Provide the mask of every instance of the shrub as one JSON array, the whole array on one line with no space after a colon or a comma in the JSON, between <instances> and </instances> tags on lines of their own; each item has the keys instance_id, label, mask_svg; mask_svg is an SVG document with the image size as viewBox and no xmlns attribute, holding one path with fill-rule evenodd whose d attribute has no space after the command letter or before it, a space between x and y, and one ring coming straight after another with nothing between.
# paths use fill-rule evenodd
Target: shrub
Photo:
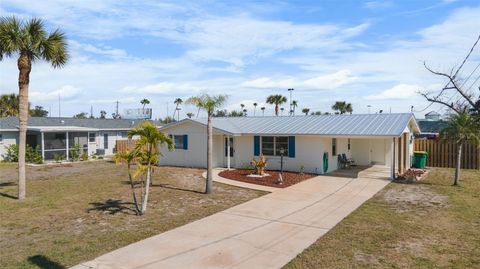
<instances>
[{"instance_id":1,"label":"shrub","mask_svg":"<svg viewBox=\"0 0 480 269\"><path fill-rule=\"evenodd\" d=\"M60 163L64 158L65 157L61 154L54 153L56 154L53 155L53 159L54 157L55 162Z\"/></svg>"},{"instance_id":2,"label":"shrub","mask_svg":"<svg viewBox=\"0 0 480 269\"><path fill-rule=\"evenodd\" d=\"M39 164L43 163L43 159L41 154L40 151L39 153L40 149L38 145L36 148L34 148L28 145L26 147L25 157L25 161L28 163L34 163ZM18 162L18 154L19 150L18 145L14 144L13 144L9 146L8 145L5 160L9 162Z\"/></svg>"},{"instance_id":3,"label":"shrub","mask_svg":"<svg viewBox=\"0 0 480 269\"><path fill-rule=\"evenodd\" d=\"M257 161L254 157L251 163L255 168L255 172L254 173L258 175L264 175L264 172L268 162L267 162L266 158L262 155L260 155Z\"/></svg>"},{"instance_id":4,"label":"shrub","mask_svg":"<svg viewBox=\"0 0 480 269\"><path fill-rule=\"evenodd\" d=\"M89 158L88 153L87 152L83 152L80 157L81 160L84 161L88 160Z\"/></svg>"},{"instance_id":5,"label":"shrub","mask_svg":"<svg viewBox=\"0 0 480 269\"><path fill-rule=\"evenodd\" d=\"M80 158L81 152L80 145L78 144L76 144L72 147L74 148L71 148L69 153L72 161L78 161Z\"/></svg>"}]
</instances>

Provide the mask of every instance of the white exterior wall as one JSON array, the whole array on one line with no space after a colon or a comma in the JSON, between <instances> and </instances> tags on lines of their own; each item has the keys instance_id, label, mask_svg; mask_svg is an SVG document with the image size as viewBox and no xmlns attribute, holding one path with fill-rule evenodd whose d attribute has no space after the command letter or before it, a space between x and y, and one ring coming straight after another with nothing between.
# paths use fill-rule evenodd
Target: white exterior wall
<instances>
[{"instance_id":1,"label":"white exterior wall","mask_svg":"<svg viewBox=\"0 0 480 269\"><path fill-rule=\"evenodd\" d=\"M2 142L0 142L0 161L5 159L5 155L7 151L7 147L8 147L13 144L17 144L18 142L18 132L0 132L1 135L2 133Z\"/></svg>"},{"instance_id":2,"label":"white exterior wall","mask_svg":"<svg viewBox=\"0 0 480 269\"><path fill-rule=\"evenodd\" d=\"M391 164L390 160L391 158L391 145L393 138L356 138L351 140L351 150L352 154L351 157L353 158L357 165L367 165L376 164L390 166Z\"/></svg>"}]
</instances>

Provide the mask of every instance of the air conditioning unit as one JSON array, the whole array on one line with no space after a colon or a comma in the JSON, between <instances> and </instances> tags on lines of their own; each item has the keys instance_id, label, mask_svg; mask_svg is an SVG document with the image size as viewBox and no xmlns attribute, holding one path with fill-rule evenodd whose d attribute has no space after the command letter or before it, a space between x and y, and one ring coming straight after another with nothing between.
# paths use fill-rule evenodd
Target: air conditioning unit
<instances>
[{"instance_id":1,"label":"air conditioning unit","mask_svg":"<svg viewBox=\"0 0 480 269\"><path fill-rule=\"evenodd\" d=\"M102 156L100 155L105 155L105 149L96 149L96 155Z\"/></svg>"}]
</instances>

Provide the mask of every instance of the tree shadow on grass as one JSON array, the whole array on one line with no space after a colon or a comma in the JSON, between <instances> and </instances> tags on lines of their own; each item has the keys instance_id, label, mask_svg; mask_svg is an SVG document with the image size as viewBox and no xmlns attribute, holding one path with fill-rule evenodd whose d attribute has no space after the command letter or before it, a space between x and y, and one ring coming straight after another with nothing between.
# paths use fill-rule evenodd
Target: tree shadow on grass
<instances>
[{"instance_id":1,"label":"tree shadow on grass","mask_svg":"<svg viewBox=\"0 0 480 269\"><path fill-rule=\"evenodd\" d=\"M94 207L87 209L87 212L95 211L106 212L113 215L119 213L132 215L136 215L136 212L134 208L134 203L130 202L125 202L121 200L120 200L109 199L104 202L94 202L89 204L93 206Z\"/></svg>"},{"instance_id":2,"label":"tree shadow on grass","mask_svg":"<svg viewBox=\"0 0 480 269\"><path fill-rule=\"evenodd\" d=\"M193 190L189 189L185 189L176 187L169 184L154 184L151 186L155 187L159 187L167 189L176 190L187 192L197 193L204 194L204 192L202 191Z\"/></svg>"},{"instance_id":3,"label":"tree shadow on grass","mask_svg":"<svg viewBox=\"0 0 480 269\"><path fill-rule=\"evenodd\" d=\"M66 267L62 265L61 264L51 260L47 257L43 255L34 255L36 256L32 256L28 257L28 261L33 264L43 269L66 269Z\"/></svg>"}]
</instances>

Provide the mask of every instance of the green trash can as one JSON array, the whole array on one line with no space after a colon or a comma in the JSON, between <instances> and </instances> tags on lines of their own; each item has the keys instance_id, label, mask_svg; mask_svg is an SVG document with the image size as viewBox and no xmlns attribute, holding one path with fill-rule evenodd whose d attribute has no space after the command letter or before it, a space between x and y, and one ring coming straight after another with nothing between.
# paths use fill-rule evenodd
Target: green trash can
<instances>
[{"instance_id":1,"label":"green trash can","mask_svg":"<svg viewBox=\"0 0 480 269\"><path fill-rule=\"evenodd\" d=\"M421 169L425 168L426 164L427 157L428 153L424 151L414 151L414 156L413 167Z\"/></svg>"}]
</instances>

